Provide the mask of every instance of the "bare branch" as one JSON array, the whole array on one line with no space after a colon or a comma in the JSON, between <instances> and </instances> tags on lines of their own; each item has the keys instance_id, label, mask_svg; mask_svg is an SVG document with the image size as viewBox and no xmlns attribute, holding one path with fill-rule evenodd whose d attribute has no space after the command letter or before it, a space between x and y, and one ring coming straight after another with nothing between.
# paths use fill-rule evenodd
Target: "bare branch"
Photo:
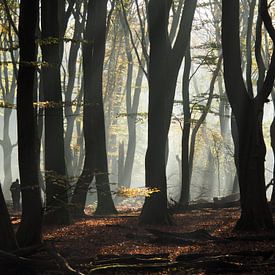
<instances>
[{"instance_id":1,"label":"bare branch","mask_svg":"<svg viewBox=\"0 0 275 275\"><path fill-rule=\"evenodd\" d=\"M17 146L18 146L18 142L17 141L14 145L13 143L11 147L13 148Z\"/></svg>"},{"instance_id":2,"label":"bare branch","mask_svg":"<svg viewBox=\"0 0 275 275\"><path fill-rule=\"evenodd\" d=\"M2 2L3 2L6 14L7 14L8 20L17 36L19 35L19 33L17 28L12 18L9 7L7 1L8 0L2 0Z\"/></svg>"},{"instance_id":3,"label":"bare branch","mask_svg":"<svg viewBox=\"0 0 275 275\"><path fill-rule=\"evenodd\" d=\"M263 21L266 29L273 42L274 46L275 44L275 30L273 25L272 20L269 14L268 9L267 0L261 0L260 5L260 10L262 18Z\"/></svg>"},{"instance_id":4,"label":"bare branch","mask_svg":"<svg viewBox=\"0 0 275 275\"><path fill-rule=\"evenodd\" d=\"M133 35L127 19L127 16L125 8L123 1L124 0L120 0L122 8L123 14L125 21L127 27L129 32L131 42L135 52L136 56L138 60L138 62L142 69L147 79L148 79L148 74L143 65L140 57L136 46L134 42Z\"/></svg>"}]
</instances>

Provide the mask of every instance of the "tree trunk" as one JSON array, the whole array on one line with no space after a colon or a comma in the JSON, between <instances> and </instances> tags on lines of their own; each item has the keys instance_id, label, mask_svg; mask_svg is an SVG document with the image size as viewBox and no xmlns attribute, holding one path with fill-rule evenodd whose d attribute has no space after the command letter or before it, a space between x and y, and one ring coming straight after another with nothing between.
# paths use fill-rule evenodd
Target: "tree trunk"
<instances>
[{"instance_id":1,"label":"tree trunk","mask_svg":"<svg viewBox=\"0 0 275 275\"><path fill-rule=\"evenodd\" d=\"M275 156L275 118L274 116L272 123L270 127L270 131L271 145L273 153L273 156ZM271 202L274 203L275 201L275 189L274 185L275 173L275 157L273 161L274 162L273 167L273 185L271 198Z\"/></svg>"},{"instance_id":2,"label":"tree trunk","mask_svg":"<svg viewBox=\"0 0 275 275\"><path fill-rule=\"evenodd\" d=\"M68 187L66 175L66 171L64 149L64 137L63 114L62 96L60 74L60 69L61 59L60 52L61 44L59 14L61 8L59 1L51 2L47 0L42 0L41 5L42 45L41 43L42 55L42 60L48 64L42 68L42 78L43 92L45 100L49 102L49 106L45 108L45 156L46 190L46 209L45 222L49 224L69 224L70 220L68 208L68 200L67 191Z\"/></svg>"},{"instance_id":3,"label":"tree trunk","mask_svg":"<svg viewBox=\"0 0 275 275\"><path fill-rule=\"evenodd\" d=\"M250 98L247 91L242 77L240 44L239 29L239 0L232 0L230 1L222 0L222 44L224 60L224 76L226 91L234 115L236 120L238 134L239 146L238 150L239 180L241 200L241 216L236 225L236 229L247 230L268 229L273 228L273 223L271 213L267 203L265 187L264 166L265 156L266 150L262 130L263 106L266 99L272 90L275 74L275 55L273 54L268 72L261 90L255 99ZM270 17L263 13L268 8L265 0L260 3L261 14L266 25L269 23Z\"/></svg>"},{"instance_id":4,"label":"tree trunk","mask_svg":"<svg viewBox=\"0 0 275 275\"><path fill-rule=\"evenodd\" d=\"M0 146L1 144L3 150L4 166L4 173L3 190L4 196L9 195L10 190L9 189L12 182L12 152L17 144L12 144L9 131L10 131L10 119L12 112L12 108L5 108L3 118L4 121L3 126L3 137L0 141ZM17 76L16 62L18 61L18 54L14 55L11 49L10 53L13 63L13 70L12 81L10 78L9 71L7 66L2 66L0 73L1 80L2 96L6 104L13 104L15 99L15 95ZM7 63L7 54L3 51L3 61ZM3 77L2 74L2 69L3 71Z\"/></svg>"},{"instance_id":5,"label":"tree trunk","mask_svg":"<svg viewBox=\"0 0 275 275\"><path fill-rule=\"evenodd\" d=\"M116 212L111 194L108 176L108 170L106 146L104 115L102 93L102 76L105 51L106 31L107 0L90 0L88 6L88 15L85 36L86 41L93 41L93 43L87 43L83 45L83 61L84 83L84 119L83 124L85 143L85 158L84 169L82 175L77 183L72 202L79 206L78 213L83 213L88 188L94 176L96 177L97 198L98 196L97 208L95 213L101 215L115 214ZM86 176L88 180L83 177Z\"/></svg>"},{"instance_id":6,"label":"tree trunk","mask_svg":"<svg viewBox=\"0 0 275 275\"><path fill-rule=\"evenodd\" d=\"M262 132L262 113L261 108L263 108L263 103L259 109L259 107L256 101L253 101L247 106L246 111L245 118L241 124L240 121L238 126L239 136L239 143L240 145L238 155L239 153L239 180L241 199L241 205L242 209L240 218L236 225L236 229L247 230L256 229L266 229L273 228L272 218L269 207L268 207L266 198L265 179L264 175L265 170L264 165L266 149ZM237 124L239 119L236 116Z\"/></svg>"},{"instance_id":7,"label":"tree trunk","mask_svg":"<svg viewBox=\"0 0 275 275\"><path fill-rule=\"evenodd\" d=\"M144 73L143 70L145 63L145 57L143 56L140 61L139 67L135 83L134 95L132 97L132 89L133 67L133 62L132 49L130 43L130 33L127 24L126 19L126 13L120 12L120 19L124 34L125 46L126 53L128 64L127 72L126 89L126 107L127 115L128 137L128 141L127 148L124 165L122 180L120 183L124 186L129 188L131 184L132 173L134 161L136 145L136 122L137 114L139 103L139 99L141 91L141 86ZM148 45L140 45L146 49ZM146 44L144 40L140 42ZM143 37L143 40L147 38L148 37ZM139 26L142 28L144 26ZM144 31L142 35L144 36Z\"/></svg>"},{"instance_id":8,"label":"tree trunk","mask_svg":"<svg viewBox=\"0 0 275 275\"><path fill-rule=\"evenodd\" d=\"M189 85L190 83L189 78L191 66L191 61L190 44L185 57L185 62L183 78L182 96L183 100L184 125L182 131L182 140L181 165L181 169L182 181L180 197L179 204L180 207L184 207L189 204L190 196L190 184L189 161L189 145L191 125L191 114L190 110L189 91Z\"/></svg>"},{"instance_id":9,"label":"tree trunk","mask_svg":"<svg viewBox=\"0 0 275 275\"><path fill-rule=\"evenodd\" d=\"M80 39L81 39L85 23L85 14L80 22L80 13L81 3L77 1L76 6L77 13L75 16L75 20L73 40L77 42L71 42L68 64L68 83L66 88L65 97L65 101L68 105L65 106L65 115L67 123L64 140L65 146L65 151L66 167L67 175L70 177L76 177L77 173L76 167L74 165L74 159L73 148L71 148L71 145L75 123L77 116L80 112L80 104L74 108L68 103L72 102L73 90L74 92L77 67L77 62L78 54L80 47ZM80 86L78 93L77 103L80 102L82 95L82 90Z\"/></svg>"},{"instance_id":10,"label":"tree trunk","mask_svg":"<svg viewBox=\"0 0 275 275\"><path fill-rule=\"evenodd\" d=\"M118 184L119 187L123 186L122 182L123 182L124 169L125 159L124 146L124 142L120 142L119 144L118 153Z\"/></svg>"},{"instance_id":11,"label":"tree trunk","mask_svg":"<svg viewBox=\"0 0 275 275\"><path fill-rule=\"evenodd\" d=\"M151 196L146 198L141 214L140 219L140 224L170 224L171 220L167 208L167 190L166 167L166 147L172 112L177 78L178 72L184 55L188 46L194 13L197 1L193 0L186 0L177 37L173 47L171 45L168 33L168 21L171 2L164 0L150 0L148 7L148 16L150 49L149 72L149 100L148 123L148 144L145 161L146 185L147 188L157 188L160 192L153 193Z\"/></svg>"},{"instance_id":12,"label":"tree trunk","mask_svg":"<svg viewBox=\"0 0 275 275\"><path fill-rule=\"evenodd\" d=\"M249 6L249 15L247 19L247 23L246 42L246 79L247 91L250 97L253 98L253 90L252 77L251 79L252 73L252 52L251 45L252 35L253 25L254 13L256 4L256 0L252 0Z\"/></svg>"},{"instance_id":13,"label":"tree trunk","mask_svg":"<svg viewBox=\"0 0 275 275\"><path fill-rule=\"evenodd\" d=\"M38 142L36 128L36 122L34 116L33 99L33 95L35 72L36 53L35 36L35 31L39 12L38 11L38 0L22 0L20 3L19 30L20 62L18 75L17 98L18 148L19 168L21 184L22 200L22 219L17 234L17 239L20 247L29 246L41 243L42 239L41 231L42 215L42 207L39 184L38 174L37 151Z\"/></svg>"},{"instance_id":14,"label":"tree trunk","mask_svg":"<svg viewBox=\"0 0 275 275\"><path fill-rule=\"evenodd\" d=\"M0 185L0 217L1 215L0 224L0 250L6 251L10 251L14 250L18 248L15 236L10 219L10 217L8 211L3 194L1 184Z\"/></svg>"},{"instance_id":15,"label":"tree trunk","mask_svg":"<svg viewBox=\"0 0 275 275\"><path fill-rule=\"evenodd\" d=\"M212 78L210 83L208 99L206 104L201 115L196 123L191 135L190 147L189 162L189 176L191 180L193 168L193 162L195 151L196 140L196 136L201 126L205 120L210 109L212 103L214 92L214 88L216 80L220 71L222 58L219 56L215 71L213 73Z\"/></svg>"},{"instance_id":16,"label":"tree trunk","mask_svg":"<svg viewBox=\"0 0 275 275\"><path fill-rule=\"evenodd\" d=\"M9 133L10 118L12 110L13 109L5 108L4 111L4 119L3 140L1 140L2 150L3 148L4 164L3 170L4 172L4 183L3 181L4 187L4 194L8 194L9 188L12 182L12 170L11 166L12 162L12 153L14 146L12 145Z\"/></svg>"}]
</instances>

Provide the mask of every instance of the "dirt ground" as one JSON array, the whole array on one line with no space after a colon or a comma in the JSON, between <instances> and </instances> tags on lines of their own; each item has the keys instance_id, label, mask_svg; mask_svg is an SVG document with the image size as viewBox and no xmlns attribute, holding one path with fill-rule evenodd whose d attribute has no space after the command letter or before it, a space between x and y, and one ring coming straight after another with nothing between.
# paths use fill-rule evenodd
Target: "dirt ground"
<instances>
[{"instance_id":1,"label":"dirt ground","mask_svg":"<svg viewBox=\"0 0 275 275\"><path fill-rule=\"evenodd\" d=\"M146 227L137 225L139 212L123 213L110 217L95 217L91 216L80 220L76 220L72 225L63 227L50 227L44 228L44 241L53 242L57 250L69 263L75 269L85 274L93 273L114 274L216 274L226 273L231 274L275 274L275 232L253 233L242 234L233 232L234 225L239 217L240 211L238 207L222 209L214 209L208 208L183 212L173 215L176 225L170 226ZM169 233L179 234L202 229L209 234L210 239L185 239L173 234L171 239ZM165 233L164 237L152 234L149 229L154 229ZM157 263L152 259L148 262L146 254L150 258L156 258ZM180 255L184 255L181 264L177 265L177 261L181 261ZM164 263L169 263L166 267Z\"/></svg>"}]
</instances>

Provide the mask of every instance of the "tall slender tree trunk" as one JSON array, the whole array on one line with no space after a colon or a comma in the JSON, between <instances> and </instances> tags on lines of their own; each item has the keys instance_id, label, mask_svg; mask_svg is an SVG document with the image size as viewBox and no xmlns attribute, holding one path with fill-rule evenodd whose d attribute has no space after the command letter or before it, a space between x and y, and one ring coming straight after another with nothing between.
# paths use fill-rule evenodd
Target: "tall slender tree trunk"
<instances>
[{"instance_id":1,"label":"tall slender tree trunk","mask_svg":"<svg viewBox=\"0 0 275 275\"><path fill-rule=\"evenodd\" d=\"M171 2L164 0L150 0L148 7L148 16L150 49L149 72L149 100L148 123L148 144L145 161L146 185L147 188L157 188L160 192L153 193L151 196L146 198L140 217L140 224L170 224L171 220L167 210L167 190L166 167L166 147L172 112L177 78L178 72L184 55L188 46L194 13L197 1L193 0L186 0L181 19L178 34L172 49L168 33L168 21Z\"/></svg>"},{"instance_id":2,"label":"tall slender tree trunk","mask_svg":"<svg viewBox=\"0 0 275 275\"><path fill-rule=\"evenodd\" d=\"M46 209L45 222L49 224L69 224L70 220L68 208L67 184L65 159L64 150L64 136L63 113L62 95L61 86L60 73L61 57L60 52L62 37L60 37L60 30L61 26L59 16L60 10L63 6L60 1L51 2L47 0L41 0L41 7L42 45L41 43L42 55L42 60L48 64L42 68L42 80L44 99L49 102L49 106L45 110L45 162L46 184Z\"/></svg>"},{"instance_id":3,"label":"tall slender tree trunk","mask_svg":"<svg viewBox=\"0 0 275 275\"><path fill-rule=\"evenodd\" d=\"M191 61L190 44L185 57L185 64L183 76L182 96L183 100L183 106L184 120L182 136L182 141L181 164L181 170L182 180L181 191L180 195L179 206L182 207L186 206L189 202L190 198L190 184L189 161L189 143L190 139L191 121L190 103L189 98L189 85L190 83L189 78L191 67Z\"/></svg>"},{"instance_id":4,"label":"tall slender tree trunk","mask_svg":"<svg viewBox=\"0 0 275 275\"><path fill-rule=\"evenodd\" d=\"M35 37L35 31L39 13L38 9L39 5L38 0L22 0L20 3L19 30L20 63L19 68L17 85L17 115L18 137L18 148L19 168L21 184L22 202L22 219L17 232L17 239L20 247L35 245L42 242L41 228L42 220L42 205L41 201L38 174L37 151L38 144L33 104L33 94L35 74L36 52Z\"/></svg>"},{"instance_id":5,"label":"tall slender tree trunk","mask_svg":"<svg viewBox=\"0 0 275 275\"><path fill-rule=\"evenodd\" d=\"M273 153L273 156L275 156L275 117L274 117L271 125L270 128L271 145ZM275 189L274 185L275 173L275 159L274 157L273 172L273 186L271 198L271 202L274 203L275 201Z\"/></svg>"},{"instance_id":6,"label":"tall slender tree trunk","mask_svg":"<svg viewBox=\"0 0 275 275\"><path fill-rule=\"evenodd\" d=\"M124 171L123 178L123 182L126 187L130 187L132 175L135 156L136 146L137 137L136 128L136 121L139 103L139 97L140 99L142 81L144 76L144 73L140 65L139 67L135 83L134 95L132 101L131 108L129 109L131 114L131 115L127 117L128 129L128 140L127 151L125 159ZM142 59L142 67L145 63Z\"/></svg>"},{"instance_id":7,"label":"tall slender tree trunk","mask_svg":"<svg viewBox=\"0 0 275 275\"><path fill-rule=\"evenodd\" d=\"M4 195L8 195L10 192L9 188L12 182L12 153L17 144L18 143L12 144L10 136L10 124L11 126L10 120L12 113L12 108L4 108L3 121L4 119L3 125L3 129L2 133L3 133L2 139L0 139L0 145L2 146L3 152L4 163L3 168L4 173L3 190ZM6 104L13 104L15 99L16 81L17 81L16 76L16 71L14 67L14 72L11 83L10 82L10 78L7 66L2 66L0 73L1 81L2 93L2 97ZM7 60L7 54L3 52L3 61L6 62ZM13 53L10 53L13 58L12 60L18 60L17 54L15 57ZM3 77L4 78L3 83L2 82ZM2 75L3 72L3 76Z\"/></svg>"},{"instance_id":8,"label":"tall slender tree trunk","mask_svg":"<svg viewBox=\"0 0 275 275\"><path fill-rule=\"evenodd\" d=\"M249 8L249 15L247 21L246 43L246 81L247 91L251 98L253 98L253 87L251 75L252 75L252 48L251 43L252 37L253 25L254 13L256 4L256 0L252 0L250 3Z\"/></svg>"},{"instance_id":9,"label":"tall slender tree trunk","mask_svg":"<svg viewBox=\"0 0 275 275\"><path fill-rule=\"evenodd\" d=\"M133 154L131 153L136 150L132 147L135 146L132 142L135 134L135 124L131 123L131 120L134 120L135 118L132 113L132 90L133 68L133 61L132 50L130 46L129 33L126 22L125 21L127 20L121 12L120 15L120 19L124 34L125 46L126 55L128 64L127 67L127 71L126 88L125 90L126 94L125 98L126 98L127 123L128 129L128 142L125 161L124 162L123 173L121 178L121 182L119 184L126 187L130 187L131 181L132 166Z\"/></svg>"},{"instance_id":10,"label":"tall slender tree trunk","mask_svg":"<svg viewBox=\"0 0 275 275\"><path fill-rule=\"evenodd\" d=\"M76 215L83 214L88 189L94 176L96 180L97 198L98 198L97 205L96 214L105 215L116 213L110 190L107 159L104 115L102 92L102 81L103 65L105 53L106 29L107 0L90 0L88 4L88 12L87 23L85 33L85 40L90 42L83 45L83 61L84 83L84 105L83 124L85 144L85 158L83 171L76 185L75 191L71 202L77 207L74 210Z\"/></svg>"},{"instance_id":11,"label":"tall slender tree trunk","mask_svg":"<svg viewBox=\"0 0 275 275\"><path fill-rule=\"evenodd\" d=\"M198 132L201 126L205 120L207 116L211 106L213 98L214 92L215 83L217 78L220 71L222 58L221 59L221 55L218 59L215 71L213 73L212 78L210 83L208 99L203 111L196 124L192 132L191 137L190 144L189 163L189 176L191 180L193 168L193 161L195 152L196 138Z\"/></svg>"},{"instance_id":12,"label":"tall slender tree trunk","mask_svg":"<svg viewBox=\"0 0 275 275\"><path fill-rule=\"evenodd\" d=\"M267 229L273 228L273 223L271 213L267 203L265 186L264 165L266 150L262 129L263 106L272 89L275 75L275 54L273 53L269 69L260 92L255 98L250 98L245 86L242 76L239 28L239 0L232 0L230 1L222 0L222 44L224 60L224 75L226 91L234 115L236 120L239 144L238 152L239 180L241 200L241 216L236 226L236 229L244 230ZM267 11L267 4L265 0L260 0L259 8L264 22L269 31L275 33L272 23Z\"/></svg>"},{"instance_id":13,"label":"tall slender tree trunk","mask_svg":"<svg viewBox=\"0 0 275 275\"><path fill-rule=\"evenodd\" d=\"M124 33L125 47L128 64L127 70L126 91L126 105L127 117L128 137L128 141L125 159L124 164L123 173L120 184L126 187L130 187L136 147L136 121L140 95L141 91L141 86L144 74L143 69L145 65L145 57L143 56L140 61L141 63L138 70L137 76L135 81L134 92L132 96L133 66L133 58L131 45L130 40L130 33L126 22L127 18L125 13L121 12L120 15L120 19L122 27ZM142 45L142 47L147 48L147 45ZM140 43L146 44L144 40ZM147 37L142 38L147 40ZM140 27L143 28L143 26Z\"/></svg>"},{"instance_id":14,"label":"tall slender tree trunk","mask_svg":"<svg viewBox=\"0 0 275 275\"><path fill-rule=\"evenodd\" d=\"M223 85L223 79L222 75L219 75L218 78L219 100L219 115L220 127L220 131L223 141L226 146L231 143L230 138L230 120L231 110ZM234 189L234 184L237 178L235 174L234 179L233 179L230 165L225 170L225 185L230 191L234 193L233 188L237 193L238 189L238 183L237 185L237 189ZM212 10L212 14L214 18L221 17L221 8L219 4L218 6L218 1L215 1ZM214 21L215 31L215 36L217 41L221 41L221 29L220 22L217 20ZM219 48L219 55L222 54L222 50ZM251 51L249 55L251 57ZM251 49L251 45L250 47L249 49Z\"/></svg>"},{"instance_id":15,"label":"tall slender tree trunk","mask_svg":"<svg viewBox=\"0 0 275 275\"><path fill-rule=\"evenodd\" d=\"M65 115L67 123L64 140L65 146L65 154L67 175L70 177L75 177L77 173L76 168L74 165L74 161L73 150L71 147L71 143L75 127L75 123L77 116L76 116L80 111L80 104L74 108L68 103L72 101L73 92L75 87L75 81L77 69L77 62L78 54L80 47L80 39L81 39L85 23L85 13L80 22L80 15L81 3L77 1L76 6L77 13L75 15L75 20L73 40L77 42L71 42L69 57L68 62L68 83L66 88L65 97L65 101L68 105L65 108ZM82 90L80 86L77 103L81 101L82 95Z\"/></svg>"},{"instance_id":16,"label":"tall slender tree trunk","mask_svg":"<svg viewBox=\"0 0 275 275\"><path fill-rule=\"evenodd\" d=\"M10 125L10 118L12 111L12 109L6 108L4 110L4 119L3 140L1 140L2 150L3 148L4 162L4 183L3 181L4 187L4 193L9 190L9 188L12 182L12 170L11 166L12 160L12 154L13 148L10 137L9 133Z\"/></svg>"}]
</instances>

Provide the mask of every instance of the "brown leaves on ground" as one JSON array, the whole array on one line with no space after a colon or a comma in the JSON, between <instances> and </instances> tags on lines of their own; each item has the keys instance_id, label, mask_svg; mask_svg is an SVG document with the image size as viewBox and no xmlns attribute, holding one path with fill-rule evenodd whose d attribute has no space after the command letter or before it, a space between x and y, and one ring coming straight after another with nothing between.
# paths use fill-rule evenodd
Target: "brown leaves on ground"
<instances>
[{"instance_id":1,"label":"brown leaves on ground","mask_svg":"<svg viewBox=\"0 0 275 275\"><path fill-rule=\"evenodd\" d=\"M128 254L141 254L164 253L169 253L172 260L182 253L191 253L198 252L209 253L213 252L218 253L226 253L243 250L247 250L270 249L275 247L275 241L267 242L263 241L259 242L229 242L225 243L207 242L196 244L163 244L148 242L145 237L149 234L146 228L138 225L138 212L133 215L124 215L122 214L106 218L98 217L91 217L76 221L72 225L64 227L47 227L44 231L44 239L50 241L54 241L59 251L64 257L75 258L93 258L99 255L106 255L113 254L117 255ZM188 232L200 229L204 229L214 236L225 237L235 236L232 231L240 212L238 208L228 208L226 209L201 209L173 215L176 225L172 226L155 226L152 228L167 232Z\"/></svg>"},{"instance_id":2,"label":"brown leaves on ground","mask_svg":"<svg viewBox=\"0 0 275 275\"><path fill-rule=\"evenodd\" d=\"M168 270L181 268L185 271L192 270L191 274L209 274L209 270L225 273L223 269L227 266L227 270L234 270L246 274L252 270L259 274L263 271L275 272L275 232L253 232L238 234L233 231L234 226L240 215L240 209L236 207L220 209L207 208L176 213L173 217L176 225L170 226L138 226L138 220L139 212L134 209L131 213L120 207L120 214L107 217L86 216L86 218L75 220L73 224L64 227L56 226L44 226L43 237L46 243L53 244L57 252L61 254L73 267L85 274L89 274L101 266L102 262L110 264L111 269L108 274L115 274L112 266L131 262L133 269L138 262L151 265L151 261L156 261L148 272L138 274L167 274ZM205 236L209 238L188 239L188 232ZM12 222L16 228L21 217L13 216ZM156 268L155 263L158 267L166 266L156 273L151 272ZM265 237L270 233L270 239ZM142 267L138 264L138 268Z\"/></svg>"}]
</instances>

